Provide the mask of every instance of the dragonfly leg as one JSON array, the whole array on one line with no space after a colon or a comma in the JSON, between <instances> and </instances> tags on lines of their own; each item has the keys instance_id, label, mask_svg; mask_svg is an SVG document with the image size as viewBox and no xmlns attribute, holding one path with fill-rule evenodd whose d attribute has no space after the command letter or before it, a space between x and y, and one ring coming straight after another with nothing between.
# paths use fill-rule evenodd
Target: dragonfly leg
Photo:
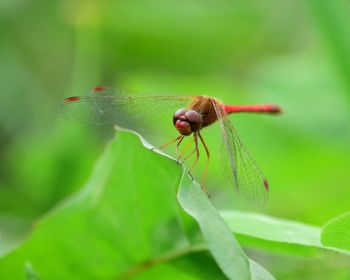
<instances>
[{"instance_id":1,"label":"dragonfly leg","mask_svg":"<svg viewBox=\"0 0 350 280\"><path fill-rule=\"evenodd\" d=\"M180 135L182 136L180 137L178 143L176 145L176 149L178 156L179 154L179 146L183 140L185 136L184 135Z\"/></svg>"},{"instance_id":2,"label":"dragonfly leg","mask_svg":"<svg viewBox=\"0 0 350 280\"><path fill-rule=\"evenodd\" d=\"M181 164L182 164L196 152L196 149L192 150L182 161Z\"/></svg>"},{"instance_id":3,"label":"dragonfly leg","mask_svg":"<svg viewBox=\"0 0 350 280\"><path fill-rule=\"evenodd\" d=\"M159 149L160 150L166 147L167 146L168 146L180 139L183 138L183 135L179 135L179 136L175 138L170 141L169 141L162 145L158 147L159 148L154 147L151 149L152 151L156 149Z\"/></svg>"},{"instance_id":4,"label":"dragonfly leg","mask_svg":"<svg viewBox=\"0 0 350 280\"><path fill-rule=\"evenodd\" d=\"M191 173L194 168L196 165L198 161L199 157L198 139L197 133L194 133L193 135L194 137L195 149L192 154L195 152L196 152L196 158L193 164L189 170L188 172L191 177L193 178L192 174ZM188 157L187 155L186 159Z\"/></svg>"},{"instance_id":5,"label":"dragonfly leg","mask_svg":"<svg viewBox=\"0 0 350 280\"><path fill-rule=\"evenodd\" d=\"M191 155L195 152L194 151L190 153L190 154L186 156L182 162L180 162L180 159L184 156L186 152L191 146L193 142L193 140L192 140L188 143L187 144L178 155L177 161L177 163L178 161L181 166L189 157Z\"/></svg>"},{"instance_id":6,"label":"dragonfly leg","mask_svg":"<svg viewBox=\"0 0 350 280\"><path fill-rule=\"evenodd\" d=\"M179 147L183 140L185 136L182 135L182 138L181 136L177 144L176 145L176 149L178 157L177 156L176 162L178 165L182 165L181 164L179 160L181 156L180 154Z\"/></svg>"},{"instance_id":7,"label":"dragonfly leg","mask_svg":"<svg viewBox=\"0 0 350 280\"><path fill-rule=\"evenodd\" d=\"M205 150L207 157L205 168L204 172L201 179L201 186L202 190L208 195L209 199L211 196L205 186L207 173L208 172L208 168L210 157L209 149L208 148L200 132L198 132L198 135L203 146Z\"/></svg>"}]
</instances>

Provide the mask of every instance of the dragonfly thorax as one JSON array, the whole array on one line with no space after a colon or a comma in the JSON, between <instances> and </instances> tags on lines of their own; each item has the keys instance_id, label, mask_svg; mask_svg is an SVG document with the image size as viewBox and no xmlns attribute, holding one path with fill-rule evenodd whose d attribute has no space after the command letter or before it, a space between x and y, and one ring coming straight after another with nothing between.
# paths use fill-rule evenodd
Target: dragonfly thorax
<instances>
[{"instance_id":1,"label":"dragonfly thorax","mask_svg":"<svg viewBox=\"0 0 350 280\"><path fill-rule=\"evenodd\" d=\"M174 114L173 119L173 123L175 127L179 132L181 134L187 136L191 134L192 132L196 132L200 130L202 127L202 115L194 110L182 109L178 109Z\"/></svg>"}]
</instances>

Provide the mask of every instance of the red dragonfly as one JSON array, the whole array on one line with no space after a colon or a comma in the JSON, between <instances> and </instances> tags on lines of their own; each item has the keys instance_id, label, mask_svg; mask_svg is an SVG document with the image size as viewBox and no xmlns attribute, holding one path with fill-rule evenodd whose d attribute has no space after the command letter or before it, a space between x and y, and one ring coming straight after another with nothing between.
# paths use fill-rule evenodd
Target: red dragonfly
<instances>
[{"instance_id":1,"label":"red dragonfly","mask_svg":"<svg viewBox=\"0 0 350 280\"><path fill-rule=\"evenodd\" d=\"M201 133L202 129L216 122L220 125L223 143L222 151L224 166L224 173L239 194L252 204L261 205L265 203L268 197L269 185L255 161L250 155L240 140L237 133L228 117L229 114L245 112L252 113L262 113L273 114L280 113L281 109L275 105L226 105L215 98L204 96L173 96L153 95L141 96L135 95L130 97L128 92L104 86L96 86L86 96L77 96L65 98L58 106L58 112L63 118L84 123L99 125L116 125L137 131L145 136L151 133L164 136L166 129L164 129L172 119L173 124L180 135L159 147L160 149L177 142L176 147L178 154L178 162L183 157L183 162L195 154L196 156L193 164L189 170L189 175L197 163L199 156L199 145L201 144L205 150L207 161L201 184L203 190L208 194L204 186L205 177L207 172L210 155L208 148ZM185 137L193 134L193 139L179 152L179 148ZM194 148L191 152L187 152L194 142Z\"/></svg>"}]
</instances>

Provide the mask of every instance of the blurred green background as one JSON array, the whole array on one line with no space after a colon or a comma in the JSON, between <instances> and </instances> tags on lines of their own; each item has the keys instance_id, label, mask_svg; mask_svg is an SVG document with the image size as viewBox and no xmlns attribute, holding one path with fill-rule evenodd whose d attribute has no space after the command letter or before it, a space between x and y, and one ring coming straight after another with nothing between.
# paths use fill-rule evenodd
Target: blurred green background
<instances>
[{"instance_id":1,"label":"blurred green background","mask_svg":"<svg viewBox=\"0 0 350 280\"><path fill-rule=\"evenodd\" d=\"M276 103L283 107L284 114L277 117L250 115L240 115L231 117L243 141L264 172L271 185L270 203L267 207L256 211L321 226L333 217L349 211L350 181L350 125L350 1L307 0L301 1L247 1L239 0L201 1L195 0L163 1L159 0L139 1L104 1L82 0L47 1L1 0L0 5L0 75L1 87L0 132L0 223L8 229L13 240L30 223L64 198L80 189L88 178L94 162L114 132L107 128L89 127L59 119L55 112L55 105L65 97L84 94L94 85L109 85L149 93L204 94L216 97L228 103ZM345 280L345 267L332 259L308 262L298 259L267 254L260 257L277 279L304 279L298 276L316 279L322 269ZM246 208L223 179L219 162L215 155L220 145L218 127L211 127L204 133L213 155L209 171L208 187L218 208Z\"/></svg>"}]
</instances>

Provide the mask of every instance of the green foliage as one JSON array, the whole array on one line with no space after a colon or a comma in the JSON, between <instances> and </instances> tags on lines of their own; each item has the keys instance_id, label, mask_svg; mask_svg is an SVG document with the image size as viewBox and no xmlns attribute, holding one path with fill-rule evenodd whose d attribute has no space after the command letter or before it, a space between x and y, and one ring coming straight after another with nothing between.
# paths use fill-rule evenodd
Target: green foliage
<instances>
[{"instance_id":1,"label":"green foliage","mask_svg":"<svg viewBox=\"0 0 350 280\"><path fill-rule=\"evenodd\" d=\"M337 252L341 252L346 254L350 254L349 247L345 247L349 238L346 236L348 235L347 228L349 228L349 220L343 219L336 223L337 219L331 221L322 229L318 227L298 222L277 218L255 213L245 212L234 210L224 210L219 213L242 244L255 248L261 248L266 250L299 255L318 255L324 251ZM333 242L327 240L333 238ZM337 246L334 240L338 241Z\"/></svg>"},{"instance_id":2,"label":"green foliage","mask_svg":"<svg viewBox=\"0 0 350 280\"><path fill-rule=\"evenodd\" d=\"M184 210L196 219L200 227L208 248L213 255L221 269L229 279L273 279L273 277L259 265L255 262L248 259L228 227L211 204L206 195L200 188L200 186L195 182L189 182L189 180L186 176L181 184L178 196L179 201Z\"/></svg>"},{"instance_id":3,"label":"green foliage","mask_svg":"<svg viewBox=\"0 0 350 280\"><path fill-rule=\"evenodd\" d=\"M346 250L350 253L350 212L340 216L333 219L326 224L323 228L321 236L321 241L323 245L342 250Z\"/></svg>"},{"instance_id":4,"label":"green foliage","mask_svg":"<svg viewBox=\"0 0 350 280\"><path fill-rule=\"evenodd\" d=\"M220 213L232 231L236 234L238 239L244 244L256 247L260 247L266 250L276 251L285 252L283 253L303 254L312 253L317 248L321 248L320 239L320 228L296 222L275 218L260 214L232 210L220 211Z\"/></svg>"},{"instance_id":5,"label":"green foliage","mask_svg":"<svg viewBox=\"0 0 350 280\"><path fill-rule=\"evenodd\" d=\"M241 242L252 247L295 254L320 253L317 249L342 251L328 247L349 250L349 238L344 234L349 226L349 215L343 216L330 222L322 232L322 246L320 240L321 228L270 217L259 214L229 210L217 212L206 195L196 182L183 175L185 170L169 159L142 147L133 133L120 131L106 149L95 167L92 175L83 189L36 223L35 227L23 244L4 257L0 263L0 279L24 279L24 266L28 279L36 279L38 274L45 279L98 279L102 278L115 279L162 277L166 279L180 277L191 279L209 276L213 279L220 279L225 275L230 279L273 279L273 277L256 262L249 260L232 233L236 234ZM175 199L177 185L181 185L177 194L179 205ZM29 262L35 266L36 273L28 266ZM216 262L207 254L206 250L210 251ZM190 219L183 210L195 219ZM200 233L194 221L198 222ZM42 258L49 254L52 258ZM134 172L142 168L143 172ZM141 139L148 149L148 144Z\"/></svg>"},{"instance_id":6,"label":"green foliage","mask_svg":"<svg viewBox=\"0 0 350 280\"><path fill-rule=\"evenodd\" d=\"M233 280L236 275L236 279L249 279L249 263L247 258L238 243L232 235L229 229L219 215L211 205L207 198L205 193L201 190L199 185L190 183L188 178L186 176L185 185L182 183L178 194L179 201L183 208L192 216L196 219L200 226L209 248L223 271Z\"/></svg>"},{"instance_id":7,"label":"green foliage","mask_svg":"<svg viewBox=\"0 0 350 280\"><path fill-rule=\"evenodd\" d=\"M183 168L179 168L175 162L143 148L138 142L135 136L121 131L114 141L110 143L97 164L91 177L83 189L36 223L35 227L23 245L3 258L0 263L0 279L24 279L24 264L29 262L36 268L36 272L44 279L90 279L140 277L154 277L167 279L181 277L192 279L207 277L214 279L223 278L223 272L231 279L251 279L249 267L252 271L253 279L273 279L265 270L253 261L249 261L230 231L198 185L193 184L186 176L182 181L178 198L183 208L194 217L199 224L204 236L204 243L197 237L199 233L193 220L188 220L176 200L176 189L183 175ZM219 266L204 251L207 246L210 250ZM27 275L33 275L27 267ZM144 172L134 172L141 169ZM153 180L160 177L163 180Z\"/></svg>"}]
</instances>

